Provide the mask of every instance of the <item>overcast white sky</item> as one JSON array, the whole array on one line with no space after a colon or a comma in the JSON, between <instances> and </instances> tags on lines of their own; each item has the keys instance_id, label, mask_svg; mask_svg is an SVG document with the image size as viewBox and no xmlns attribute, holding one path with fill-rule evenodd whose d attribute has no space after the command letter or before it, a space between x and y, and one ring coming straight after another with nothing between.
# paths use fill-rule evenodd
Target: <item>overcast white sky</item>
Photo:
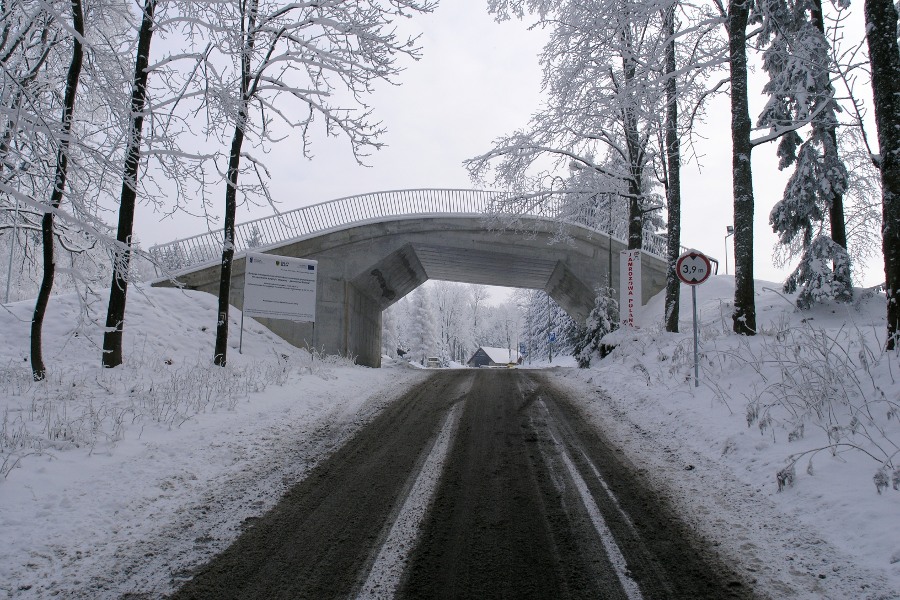
<instances>
[{"instance_id":1,"label":"overcast white sky","mask_svg":"<svg viewBox=\"0 0 900 600\"><path fill-rule=\"evenodd\" d=\"M369 168L356 165L345 140L313 138L314 161L301 158L297 139L284 142L267 158L272 176L271 189L282 211L354 194L395 189L456 187L474 187L461 163L465 159L489 150L493 139L526 124L541 100L538 56L544 39L541 31L530 31L520 22L495 23L487 12L483 1L468 2L444 1L434 14L414 19L409 25L422 32L423 59L417 62L409 61L396 86L383 86L371 100L376 115L389 130L383 139L389 146L368 158ZM693 247L719 259L724 273L725 232L732 219L731 178L728 100L723 96L710 110L707 124L701 131L707 137L700 166L691 163L683 168L683 245ZM781 195L787 175L777 171L774 144L754 149L753 162L756 199L755 278L781 282L790 271L772 266L771 256L775 238L767 223L769 210ZM205 222L182 215L159 224L159 218L145 208L138 215L135 231L145 247L206 231ZM877 261L868 266L861 282L870 286L884 280L882 265ZM239 209L239 222L271 214L271 208ZM757 114L762 105L761 82L751 88L751 115ZM733 257L729 254L728 260L733 274Z\"/></svg>"}]
</instances>

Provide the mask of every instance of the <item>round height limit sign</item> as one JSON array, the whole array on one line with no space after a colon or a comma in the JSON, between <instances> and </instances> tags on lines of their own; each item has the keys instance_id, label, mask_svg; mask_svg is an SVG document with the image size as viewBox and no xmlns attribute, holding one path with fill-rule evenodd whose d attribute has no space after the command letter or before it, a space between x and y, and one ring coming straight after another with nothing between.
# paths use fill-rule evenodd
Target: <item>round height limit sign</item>
<instances>
[{"instance_id":1,"label":"round height limit sign","mask_svg":"<svg viewBox=\"0 0 900 600\"><path fill-rule=\"evenodd\" d=\"M690 250L679 257L676 264L677 275L682 282L689 285L698 285L706 281L711 273L711 261L703 254L694 250Z\"/></svg>"},{"instance_id":2,"label":"round height limit sign","mask_svg":"<svg viewBox=\"0 0 900 600\"><path fill-rule=\"evenodd\" d=\"M691 286L693 306L694 359L694 373L695 387L699 386L699 342L696 291L696 286L706 281L711 273L711 262L704 254L694 250L690 250L679 257L676 263L676 274L682 282Z\"/></svg>"}]
</instances>

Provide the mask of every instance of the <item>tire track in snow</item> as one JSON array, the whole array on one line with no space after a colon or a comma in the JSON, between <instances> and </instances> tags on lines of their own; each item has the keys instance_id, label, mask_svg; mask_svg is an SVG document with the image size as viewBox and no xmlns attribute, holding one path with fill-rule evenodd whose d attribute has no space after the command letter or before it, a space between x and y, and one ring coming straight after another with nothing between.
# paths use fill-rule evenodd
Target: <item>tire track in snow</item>
<instances>
[{"instance_id":1,"label":"tire track in snow","mask_svg":"<svg viewBox=\"0 0 900 600\"><path fill-rule=\"evenodd\" d=\"M393 598L403 573L407 557L413 546L429 503L434 493L461 416L463 403L458 401L450 410L432 447L381 548L357 597L358 600L364 600Z\"/></svg>"},{"instance_id":2,"label":"tire track in snow","mask_svg":"<svg viewBox=\"0 0 900 600\"><path fill-rule=\"evenodd\" d=\"M606 523L588 487L587 483L574 464L566 448L553 431L552 427L547 428L554 446L572 481L596 531L623 590L629 600L643 600L643 596L637 583L630 574L626 560L616 541L612 532ZM630 520L621 508L617 500L595 468L594 474L609 495L614 505L631 526ZM548 409L543 400L539 399L536 404L543 417L549 425L552 418Z\"/></svg>"}]
</instances>

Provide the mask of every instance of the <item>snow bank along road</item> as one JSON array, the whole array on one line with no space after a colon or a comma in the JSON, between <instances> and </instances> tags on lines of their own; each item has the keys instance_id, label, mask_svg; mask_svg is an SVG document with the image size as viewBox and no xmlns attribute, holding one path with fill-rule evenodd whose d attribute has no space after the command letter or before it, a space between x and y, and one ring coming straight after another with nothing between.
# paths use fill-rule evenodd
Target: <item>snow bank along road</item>
<instances>
[{"instance_id":1,"label":"snow bank along road","mask_svg":"<svg viewBox=\"0 0 900 600\"><path fill-rule=\"evenodd\" d=\"M513 370L441 371L397 400L293 489L269 512L254 522L229 549L199 569L173 598L514 598L717 599L754 597L753 591L685 526L661 498L630 468L627 460L584 420L572 403L537 372Z\"/></svg>"}]
</instances>

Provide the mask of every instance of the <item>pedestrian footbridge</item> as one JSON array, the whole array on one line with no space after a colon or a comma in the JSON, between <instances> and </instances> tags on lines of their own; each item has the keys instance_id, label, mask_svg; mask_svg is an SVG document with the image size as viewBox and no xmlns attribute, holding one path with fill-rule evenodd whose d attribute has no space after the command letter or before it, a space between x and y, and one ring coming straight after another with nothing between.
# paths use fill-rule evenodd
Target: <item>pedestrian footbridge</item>
<instances>
[{"instance_id":1,"label":"pedestrian footbridge","mask_svg":"<svg viewBox=\"0 0 900 600\"><path fill-rule=\"evenodd\" d=\"M584 321L593 305L594 289L608 277L614 289L619 286L618 254L627 247L626 242L591 225L596 222L588 210L569 211L571 204L550 198L526 210L508 211L510 197L505 193L477 190L420 189L373 193L343 198L243 223L236 227L236 248L230 303L239 308L243 306L244 254L249 250L318 261L316 325L265 319L257 320L296 346L313 345L330 353L351 354L363 365L381 365L381 312L429 279L544 290L576 320ZM223 236L220 230L153 247L149 252L166 272L154 285L176 285L217 294ZM645 235L642 262L642 303L665 286L665 237ZM565 235L560 235L560 221L565 221Z\"/></svg>"}]
</instances>

